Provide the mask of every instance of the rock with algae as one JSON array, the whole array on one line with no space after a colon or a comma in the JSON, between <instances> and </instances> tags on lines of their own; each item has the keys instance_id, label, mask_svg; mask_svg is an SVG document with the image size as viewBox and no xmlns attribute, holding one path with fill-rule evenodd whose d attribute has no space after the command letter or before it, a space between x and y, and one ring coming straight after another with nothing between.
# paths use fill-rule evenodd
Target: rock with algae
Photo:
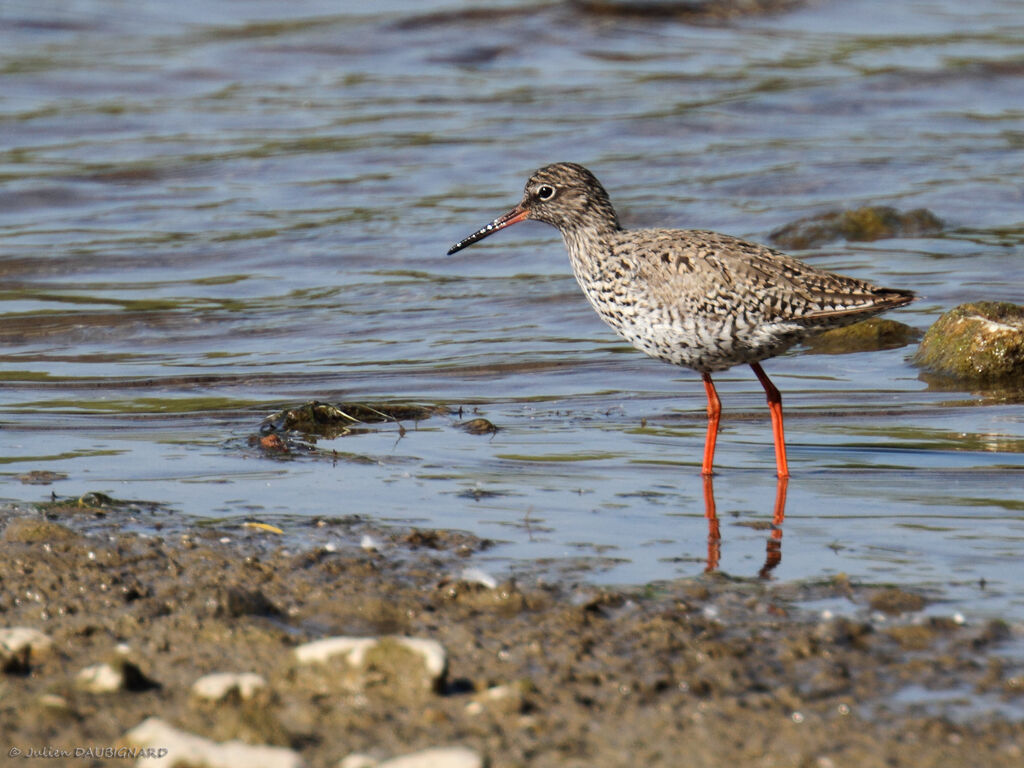
<instances>
[{"instance_id":1,"label":"rock with algae","mask_svg":"<svg viewBox=\"0 0 1024 768\"><path fill-rule=\"evenodd\" d=\"M1008 302L974 302L961 305L945 313L927 331L915 356L915 362L931 371L960 379L977 381L1024 382L1024 307Z\"/></svg>"},{"instance_id":2,"label":"rock with algae","mask_svg":"<svg viewBox=\"0 0 1024 768\"><path fill-rule=\"evenodd\" d=\"M911 237L941 231L943 222L925 208L903 212L888 206L866 206L856 209L843 211L835 210L800 219L771 232L769 238L772 243L783 248L796 250L809 248L842 239L849 241L871 241L894 237Z\"/></svg>"},{"instance_id":3,"label":"rock with algae","mask_svg":"<svg viewBox=\"0 0 1024 768\"><path fill-rule=\"evenodd\" d=\"M894 320L875 317L847 326L830 330L813 336L806 341L807 345L812 352L823 354L843 354L857 352L899 348L919 339L921 335L920 331L912 327Z\"/></svg>"}]
</instances>

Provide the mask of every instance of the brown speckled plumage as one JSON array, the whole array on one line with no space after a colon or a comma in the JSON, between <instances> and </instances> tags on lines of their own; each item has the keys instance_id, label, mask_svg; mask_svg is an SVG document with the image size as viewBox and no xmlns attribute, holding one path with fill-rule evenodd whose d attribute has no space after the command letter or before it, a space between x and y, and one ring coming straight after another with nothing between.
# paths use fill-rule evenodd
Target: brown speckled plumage
<instances>
[{"instance_id":1,"label":"brown speckled plumage","mask_svg":"<svg viewBox=\"0 0 1024 768\"><path fill-rule=\"evenodd\" d=\"M709 429L703 470L709 475L720 408L709 374L742 363L750 363L767 392L775 429L777 461L780 476L788 475L782 431L781 400L758 363L779 354L813 332L846 325L912 301L912 292L881 288L861 280L819 270L764 246L710 231L661 229L622 230L604 187L585 167L571 163L554 163L535 172L527 182L524 197L516 208L452 247L451 254L519 220L534 219L558 227L567 246L574 275L591 304L604 321L645 354L702 372L709 397Z\"/></svg>"}]
</instances>

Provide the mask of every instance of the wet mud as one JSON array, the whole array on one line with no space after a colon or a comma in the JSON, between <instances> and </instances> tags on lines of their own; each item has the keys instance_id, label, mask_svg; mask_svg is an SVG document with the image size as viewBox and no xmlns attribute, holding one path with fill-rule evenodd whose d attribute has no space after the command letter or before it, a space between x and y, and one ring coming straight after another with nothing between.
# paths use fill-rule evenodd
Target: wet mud
<instances>
[{"instance_id":1,"label":"wet mud","mask_svg":"<svg viewBox=\"0 0 1024 768\"><path fill-rule=\"evenodd\" d=\"M4 748L125 744L126 734L186 732L218 744L233 740L278 748L297 764L334 767L353 753L381 760L427 748L463 746L492 767L670 765L709 766L1019 766L1024 760L1024 724L1020 718L1024 681L1022 662L1000 655L1013 631L1007 624L936 613L932 595L835 578L825 583L783 584L715 575L626 589L599 588L524 572L514 581L499 581L486 572L489 542L457 531L381 528L361 519L264 521L265 525L179 525L157 508L83 496L84 502L6 510L0 520L0 627L36 630L18 652L7 652L0 677L0 725ZM369 649L358 661L302 660L330 644ZM235 673L245 683L211 694L227 678L217 673ZM161 517L167 522L160 533L132 533Z\"/></svg>"}]
</instances>

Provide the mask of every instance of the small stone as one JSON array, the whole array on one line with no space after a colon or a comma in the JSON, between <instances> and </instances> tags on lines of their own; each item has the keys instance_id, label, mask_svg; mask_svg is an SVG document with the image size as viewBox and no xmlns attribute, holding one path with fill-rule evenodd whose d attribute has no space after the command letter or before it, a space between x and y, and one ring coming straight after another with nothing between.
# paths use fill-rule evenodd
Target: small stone
<instances>
[{"instance_id":1,"label":"small stone","mask_svg":"<svg viewBox=\"0 0 1024 768\"><path fill-rule=\"evenodd\" d=\"M39 658L47 655L52 650L52 642L50 638L40 631L33 628L24 627L0 628L0 672L9 673L28 673L33 657Z\"/></svg>"},{"instance_id":2,"label":"small stone","mask_svg":"<svg viewBox=\"0 0 1024 768\"><path fill-rule=\"evenodd\" d=\"M470 584L477 584L485 587L488 589L495 589L498 585L497 580L490 574L476 567L471 567L463 570L460 575L460 580Z\"/></svg>"},{"instance_id":3,"label":"small stone","mask_svg":"<svg viewBox=\"0 0 1024 768\"><path fill-rule=\"evenodd\" d=\"M128 659L119 656L110 661L96 664L81 670L76 677L76 686L89 693L100 694L121 691L143 691L158 687L160 685L146 676L137 665Z\"/></svg>"},{"instance_id":4,"label":"small stone","mask_svg":"<svg viewBox=\"0 0 1024 768\"><path fill-rule=\"evenodd\" d=\"M236 768L241 765L250 768L302 768L304 763L299 754L288 748L248 744L236 740L220 743L183 731L179 730L160 718L150 717L125 734L123 740L133 745L156 749L158 756L139 761L149 768L170 768L187 765L191 768Z\"/></svg>"},{"instance_id":5,"label":"small stone","mask_svg":"<svg viewBox=\"0 0 1024 768\"><path fill-rule=\"evenodd\" d=\"M121 670L108 663L100 663L82 669L76 677L76 686L90 693L107 693L121 690L124 683L124 677Z\"/></svg>"},{"instance_id":6,"label":"small stone","mask_svg":"<svg viewBox=\"0 0 1024 768\"><path fill-rule=\"evenodd\" d=\"M243 700L249 700L259 691L264 689L267 684L263 677L254 673L231 673L226 672L208 674L196 680L192 686L192 693L199 698L219 702L234 694L238 696Z\"/></svg>"},{"instance_id":7,"label":"small stone","mask_svg":"<svg viewBox=\"0 0 1024 768\"><path fill-rule=\"evenodd\" d=\"M375 552L380 550L380 545L375 538L367 534L362 537L360 546L364 551Z\"/></svg>"},{"instance_id":8,"label":"small stone","mask_svg":"<svg viewBox=\"0 0 1024 768\"><path fill-rule=\"evenodd\" d=\"M378 637L332 637L310 642L294 649L295 658L300 664L327 663L335 657L341 657L350 669L362 673L372 670L390 681L417 687L417 679L422 683L418 687L438 691L442 688L447 668L447 655L445 649L436 641L430 639L395 636ZM414 660L413 667L408 663Z\"/></svg>"},{"instance_id":9,"label":"small stone","mask_svg":"<svg viewBox=\"0 0 1024 768\"><path fill-rule=\"evenodd\" d=\"M361 666L367 649L378 642L377 638L353 637L346 637L340 636L320 639L299 646L294 649L293 653L299 663L305 664L316 663L325 663L340 655L352 666Z\"/></svg>"},{"instance_id":10,"label":"small stone","mask_svg":"<svg viewBox=\"0 0 1024 768\"><path fill-rule=\"evenodd\" d=\"M983 301L963 304L943 314L927 331L914 358L915 363L936 373L960 379L976 381L1018 381L1024 374L1024 307L1012 303Z\"/></svg>"},{"instance_id":11,"label":"small stone","mask_svg":"<svg viewBox=\"0 0 1024 768\"><path fill-rule=\"evenodd\" d=\"M456 425L471 435L495 434L498 430L498 427L488 420L484 418L475 418Z\"/></svg>"},{"instance_id":12,"label":"small stone","mask_svg":"<svg viewBox=\"0 0 1024 768\"><path fill-rule=\"evenodd\" d=\"M473 750L463 747L438 747L427 749L390 759L378 764L376 768L483 768L484 761L480 754Z\"/></svg>"},{"instance_id":13,"label":"small stone","mask_svg":"<svg viewBox=\"0 0 1024 768\"><path fill-rule=\"evenodd\" d=\"M353 753L343 758L339 765L339 768L377 768L380 762L368 755L363 753Z\"/></svg>"}]
</instances>

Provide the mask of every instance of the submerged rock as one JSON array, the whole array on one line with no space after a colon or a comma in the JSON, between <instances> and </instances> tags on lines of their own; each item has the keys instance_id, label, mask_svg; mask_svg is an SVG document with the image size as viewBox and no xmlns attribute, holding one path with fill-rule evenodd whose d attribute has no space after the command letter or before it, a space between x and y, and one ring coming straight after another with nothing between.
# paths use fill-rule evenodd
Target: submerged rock
<instances>
[{"instance_id":1,"label":"submerged rock","mask_svg":"<svg viewBox=\"0 0 1024 768\"><path fill-rule=\"evenodd\" d=\"M914 358L916 363L934 372L962 379L981 381L1003 381L1024 378L1024 307L1007 302L975 302L961 305L947 312L928 329Z\"/></svg>"},{"instance_id":2,"label":"submerged rock","mask_svg":"<svg viewBox=\"0 0 1024 768\"><path fill-rule=\"evenodd\" d=\"M848 326L823 332L809 338L805 344L813 352L823 354L844 354L858 352L900 348L920 339L922 335L919 330L903 323L885 318L876 317L861 321Z\"/></svg>"},{"instance_id":3,"label":"submerged rock","mask_svg":"<svg viewBox=\"0 0 1024 768\"><path fill-rule=\"evenodd\" d=\"M835 210L800 219L770 232L769 239L773 244L785 249L798 250L805 249L842 239L849 241L871 241L895 237L912 237L941 231L943 222L926 209L921 208L903 212L888 206L866 206L860 208L844 211Z\"/></svg>"},{"instance_id":4,"label":"submerged rock","mask_svg":"<svg viewBox=\"0 0 1024 768\"><path fill-rule=\"evenodd\" d=\"M158 717L150 717L125 734L122 740L136 746L147 747L162 753L138 762L153 767L188 766L192 768L237 768L242 765L251 768L302 768L304 763L299 754L291 749L261 745L252 745L239 741L216 742L178 729Z\"/></svg>"},{"instance_id":5,"label":"submerged rock","mask_svg":"<svg viewBox=\"0 0 1024 768\"><path fill-rule=\"evenodd\" d=\"M922 610L926 604L925 598L918 594L894 587L875 591L870 595L869 604L871 608L889 614L898 614L908 612L914 612Z\"/></svg>"},{"instance_id":6,"label":"submerged rock","mask_svg":"<svg viewBox=\"0 0 1024 768\"><path fill-rule=\"evenodd\" d=\"M476 418L460 423L457 426L470 434L478 435L487 434L493 434L497 432L499 428L485 418Z\"/></svg>"}]
</instances>

